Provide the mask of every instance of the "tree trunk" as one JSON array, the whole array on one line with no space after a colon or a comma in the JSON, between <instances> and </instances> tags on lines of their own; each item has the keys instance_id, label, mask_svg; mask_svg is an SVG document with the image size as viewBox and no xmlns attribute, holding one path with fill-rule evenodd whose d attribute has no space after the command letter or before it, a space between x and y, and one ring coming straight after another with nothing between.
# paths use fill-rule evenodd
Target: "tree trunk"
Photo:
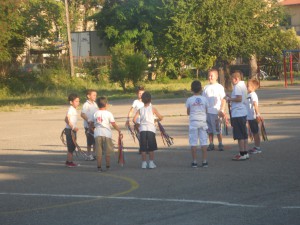
<instances>
[{"instance_id":1,"label":"tree trunk","mask_svg":"<svg viewBox=\"0 0 300 225\"><path fill-rule=\"evenodd\" d=\"M256 77L256 75L258 70L257 59L256 55L252 55L249 60L250 70L249 78Z\"/></svg>"},{"instance_id":2,"label":"tree trunk","mask_svg":"<svg viewBox=\"0 0 300 225\"><path fill-rule=\"evenodd\" d=\"M225 86L225 77L224 68L223 67L219 67L218 72L219 70L219 76L218 81L224 88Z\"/></svg>"},{"instance_id":3,"label":"tree trunk","mask_svg":"<svg viewBox=\"0 0 300 225\"><path fill-rule=\"evenodd\" d=\"M228 91L232 90L232 88L230 76L231 75L230 70L230 63L226 61L224 66L225 70L225 85L224 87L226 91Z\"/></svg>"}]
</instances>

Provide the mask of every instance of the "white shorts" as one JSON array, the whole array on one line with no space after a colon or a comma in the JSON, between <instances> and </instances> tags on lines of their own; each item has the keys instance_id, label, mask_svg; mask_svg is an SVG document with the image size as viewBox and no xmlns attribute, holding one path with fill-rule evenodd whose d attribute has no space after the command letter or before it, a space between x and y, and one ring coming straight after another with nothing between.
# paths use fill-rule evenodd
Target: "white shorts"
<instances>
[{"instance_id":1,"label":"white shorts","mask_svg":"<svg viewBox=\"0 0 300 225\"><path fill-rule=\"evenodd\" d=\"M207 141L208 137L206 127L204 128L189 128L189 142L190 146L198 146L200 140L200 146L207 146Z\"/></svg>"}]
</instances>

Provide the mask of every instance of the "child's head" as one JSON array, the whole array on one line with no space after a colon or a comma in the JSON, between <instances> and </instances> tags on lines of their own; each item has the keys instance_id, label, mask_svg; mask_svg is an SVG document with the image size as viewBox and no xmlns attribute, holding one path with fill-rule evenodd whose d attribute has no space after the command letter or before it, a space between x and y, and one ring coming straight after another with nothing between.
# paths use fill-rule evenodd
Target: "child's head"
<instances>
[{"instance_id":1,"label":"child's head","mask_svg":"<svg viewBox=\"0 0 300 225\"><path fill-rule=\"evenodd\" d=\"M208 79L211 85L212 84L213 84L217 82L218 76L218 70L216 69L212 69L208 71Z\"/></svg>"},{"instance_id":2,"label":"child's head","mask_svg":"<svg viewBox=\"0 0 300 225\"><path fill-rule=\"evenodd\" d=\"M96 100L96 104L97 104L99 108L104 108L108 105L107 104L108 101L106 97L98 97Z\"/></svg>"},{"instance_id":3,"label":"child's head","mask_svg":"<svg viewBox=\"0 0 300 225\"><path fill-rule=\"evenodd\" d=\"M250 79L247 84L247 88L249 93L254 92L259 86L259 81L256 79Z\"/></svg>"},{"instance_id":4,"label":"child's head","mask_svg":"<svg viewBox=\"0 0 300 225\"><path fill-rule=\"evenodd\" d=\"M151 103L151 94L148 92L144 92L141 97L142 101L145 105Z\"/></svg>"},{"instance_id":5,"label":"child's head","mask_svg":"<svg viewBox=\"0 0 300 225\"><path fill-rule=\"evenodd\" d=\"M235 70L231 75L231 81L233 85L234 83L234 85L238 83L238 82L242 80L243 76L243 73L239 70Z\"/></svg>"},{"instance_id":6,"label":"child's head","mask_svg":"<svg viewBox=\"0 0 300 225\"><path fill-rule=\"evenodd\" d=\"M142 96L145 91L143 86L138 86L136 90L137 95L138 99L141 99Z\"/></svg>"},{"instance_id":7,"label":"child's head","mask_svg":"<svg viewBox=\"0 0 300 225\"><path fill-rule=\"evenodd\" d=\"M95 101L97 97L97 93L96 90L92 89L88 89L86 93L87 99L94 102Z\"/></svg>"},{"instance_id":8,"label":"child's head","mask_svg":"<svg viewBox=\"0 0 300 225\"><path fill-rule=\"evenodd\" d=\"M196 80L191 83L191 88L192 92L196 94L196 93L200 93L202 90L201 82L198 80Z\"/></svg>"},{"instance_id":9,"label":"child's head","mask_svg":"<svg viewBox=\"0 0 300 225\"><path fill-rule=\"evenodd\" d=\"M73 93L71 93L68 97L68 101L70 102L70 106L71 105L75 108L77 108L79 106L80 102L79 96L77 94Z\"/></svg>"}]
</instances>

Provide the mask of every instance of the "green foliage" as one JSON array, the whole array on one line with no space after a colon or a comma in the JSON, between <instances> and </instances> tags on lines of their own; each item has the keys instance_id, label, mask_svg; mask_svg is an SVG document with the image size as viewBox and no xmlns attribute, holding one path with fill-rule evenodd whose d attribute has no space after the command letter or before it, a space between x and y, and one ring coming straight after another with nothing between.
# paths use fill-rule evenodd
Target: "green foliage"
<instances>
[{"instance_id":1,"label":"green foliage","mask_svg":"<svg viewBox=\"0 0 300 225\"><path fill-rule=\"evenodd\" d=\"M43 46L45 39L52 41L58 38L62 33L64 25L64 5L60 2L53 0L43 0L43 4L41 4L40 0L29 0L26 6L26 10L23 10L25 32L27 37L39 37L38 41L40 41L39 45Z\"/></svg>"},{"instance_id":2,"label":"green foliage","mask_svg":"<svg viewBox=\"0 0 300 225\"><path fill-rule=\"evenodd\" d=\"M145 56L141 53L135 53L133 44L127 43L123 44L118 44L111 49L112 55L112 68L110 78L111 82L118 82L125 92L126 86L131 81L135 87L141 79L142 80L142 76L144 71L147 67L147 60Z\"/></svg>"},{"instance_id":3,"label":"green foliage","mask_svg":"<svg viewBox=\"0 0 300 225\"><path fill-rule=\"evenodd\" d=\"M20 12L23 5L23 1L19 0L2 0L0 3L0 63L4 63L10 61L14 52L20 47L20 40L22 44L25 39L22 33L22 23L24 18L21 16ZM12 44L16 42L16 45Z\"/></svg>"}]
</instances>

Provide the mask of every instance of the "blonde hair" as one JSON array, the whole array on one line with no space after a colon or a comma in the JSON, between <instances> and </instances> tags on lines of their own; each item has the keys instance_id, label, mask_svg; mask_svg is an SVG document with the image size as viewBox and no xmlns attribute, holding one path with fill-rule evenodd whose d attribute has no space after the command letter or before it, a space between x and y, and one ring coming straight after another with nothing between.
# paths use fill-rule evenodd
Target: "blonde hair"
<instances>
[{"instance_id":1,"label":"blonde hair","mask_svg":"<svg viewBox=\"0 0 300 225\"><path fill-rule=\"evenodd\" d=\"M250 85L256 90L259 86L259 81L257 79L253 78L249 80L248 81L248 85Z\"/></svg>"}]
</instances>

